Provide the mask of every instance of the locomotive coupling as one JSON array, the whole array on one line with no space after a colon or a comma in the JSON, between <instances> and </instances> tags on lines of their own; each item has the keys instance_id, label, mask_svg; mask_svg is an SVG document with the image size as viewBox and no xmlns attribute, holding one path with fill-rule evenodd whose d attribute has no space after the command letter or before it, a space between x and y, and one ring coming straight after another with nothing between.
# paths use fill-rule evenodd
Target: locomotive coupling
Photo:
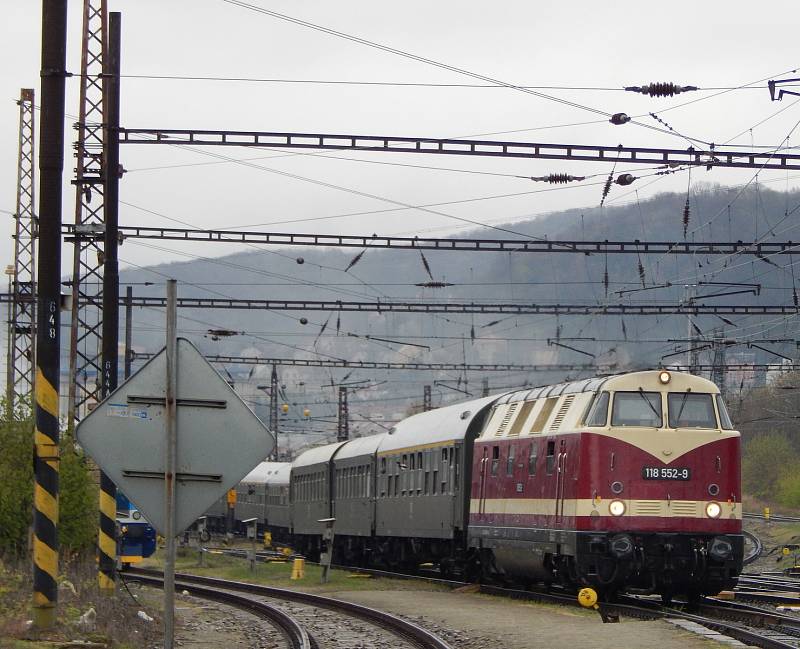
<instances>
[{"instance_id":1,"label":"locomotive coupling","mask_svg":"<svg viewBox=\"0 0 800 649\"><path fill-rule=\"evenodd\" d=\"M613 556L618 559L624 559L630 557L633 553L635 548L633 540L628 534L619 534L612 538L609 545L610 550Z\"/></svg>"},{"instance_id":2,"label":"locomotive coupling","mask_svg":"<svg viewBox=\"0 0 800 649\"><path fill-rule=\"evenodd\" d=\"M733 544L726 536L718 536L713 539L709 547L709 555L714 559L720 561L726 561L732 558L733 554Z\"/></svg>"}]
</instances>

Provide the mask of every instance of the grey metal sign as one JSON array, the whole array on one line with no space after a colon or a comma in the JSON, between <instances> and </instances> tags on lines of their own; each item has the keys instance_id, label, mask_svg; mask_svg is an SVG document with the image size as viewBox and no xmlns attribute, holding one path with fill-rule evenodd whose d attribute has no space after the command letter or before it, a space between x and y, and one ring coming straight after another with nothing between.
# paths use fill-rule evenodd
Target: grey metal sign
<instances>
[{"instance_id":1,"label":"grey metal sign","mask_svg":"<svg viewBox=\"0 0 800 649\"><path fill-rule=\"evenodd\" d=\"M275 442L273 435L187 339L179 338L177 342L177 440L175 533L179 534L272 452ZM166 410L166 352L163 350L101 403L77 426L76 433L79 443L161 534L166 530L165 498Z\"/></svg>"}]
</instances>

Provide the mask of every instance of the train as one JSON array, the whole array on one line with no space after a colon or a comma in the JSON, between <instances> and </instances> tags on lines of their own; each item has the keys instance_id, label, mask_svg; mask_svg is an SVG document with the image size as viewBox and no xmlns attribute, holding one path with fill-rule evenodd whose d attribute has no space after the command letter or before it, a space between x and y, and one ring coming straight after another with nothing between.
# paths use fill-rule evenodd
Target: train
<instances>
[{"instance_id":1,"label":"train","mask_svg":"<svg viewBox=\"0 0 800 649\"><path fill-rule=\"evenodd\" d=\"M570 588L592 587L604 598L623 592L660 595L667 602L678 594L691 599L733 588L742 569L743 551L739 432L735 430L717 385L705 378L661 369L604 376L493 395L412 415L384 433L307 449L290 464L263 463L237 487L236 520L258 517L260 527L313 559L325 549L322 535L325 519L334 519L333 559L336 563L408 570L425 563L435 564L443 575L527 585L534 583L560 584ZM208 519L222 524L218 511L209 511Z\"/></svg>"},{"instance_id":2,"label":"train","mask_svg":"<svg viewBox=\"0 0 800 649\"><path fill-rule=\"evenodd\" d=\"M147 558L155 552L157 545L157 536L156 531L122 492L118 491L116 495L116 552L117 560L121 568L126 568Z\"/></svg>"}]
</instances>

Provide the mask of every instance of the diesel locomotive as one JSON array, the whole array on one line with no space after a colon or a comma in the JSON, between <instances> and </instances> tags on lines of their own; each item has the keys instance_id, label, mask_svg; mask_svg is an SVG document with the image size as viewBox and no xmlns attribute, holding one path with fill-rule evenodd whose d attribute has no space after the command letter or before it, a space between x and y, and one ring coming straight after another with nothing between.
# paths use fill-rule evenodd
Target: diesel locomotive
<instances>
[{"instance_id":1,"label":"diesel locomotive","mask_svg":"<svg viewBox=\"0 0 800 649\"><path fill-rule=\"evenodd\" d=\"M290 539L296 549L313 557L321 550L322 519L335 518L334 560L343 563L411 569L426 561L437 564L443 574L457 574L474 579L502 579L516 583L543 582L593 588L605 596L621 591L695 597L733 587L742 566L743 542L741 531L740 442L717 387L711 381L684 373L656 370L587 379L485 397L410 416L386 433L309 449L277 473L264 467L255 473L269 476L257 515L272 535ZM239 486L239 499L259 493L251 478ZM269 502L268 490L287 497Z\"/></svg>"}]
</instances>

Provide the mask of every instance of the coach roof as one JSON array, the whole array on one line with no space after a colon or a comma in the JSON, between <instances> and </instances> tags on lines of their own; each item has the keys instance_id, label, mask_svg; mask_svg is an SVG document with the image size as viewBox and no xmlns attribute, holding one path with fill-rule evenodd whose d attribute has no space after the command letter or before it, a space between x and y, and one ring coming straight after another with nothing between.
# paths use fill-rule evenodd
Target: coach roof
<instances>
[{"instance_id":1,"label":"coach roof","mask_svg":"<svg viewBox=\"0 0 800 649\"><path fill-rule=\"evenodd\" d=\"M316 447L307 450L298 456L294 461L292 465L293 469L329 462L336 453L340 447L347 443L345 441Z\"/></svg>"},{"instance_id":2,"label":"coach roof","mask_svg":"<svg viewBox=\"0 0 800 649\"><path fill-rule=\"evenodd\" d=\"M385 435L378 449L378 454L409 448L415 448L428 445L436 445L455 440L462 440L473 420L497 399L499 395L491 396L455 404L414 415L399 422L390 432Z\"/></svg>"},{"instance_id":3,"label":"coach roof","mask_svg":"<svg viewBox=\"0 0 800 649\"><path fill-rule=\"evenodd\" d=\"M335 461L366 455L374 455L374 454L386 433L382 433L353 439L349 440L341 450L335 456Z\"/></svg>"}]
</instances>

